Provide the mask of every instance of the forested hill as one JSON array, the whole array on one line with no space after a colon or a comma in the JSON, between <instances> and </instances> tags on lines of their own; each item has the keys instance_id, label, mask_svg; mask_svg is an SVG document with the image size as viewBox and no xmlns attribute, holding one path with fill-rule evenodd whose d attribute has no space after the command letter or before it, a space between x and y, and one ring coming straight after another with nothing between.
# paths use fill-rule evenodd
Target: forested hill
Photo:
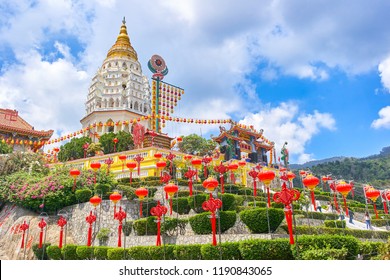
<instances>
[{"instance_id":1,"label":"forested hill","mask_svg":"<svg viewBox=\"0 0 390 280\"><path fill-rule=\"evenodd\" d=\"M313 173L319 176L330 174L337 179L353 180L357 182L368 183L378 187L383 186L390 186L390 147L387 147L382 150L381 154L360 159L356 158L345 158L341 160L337 160L332 162L323 163L315 165L310 168Z\"/></svg>"}]
</instances>

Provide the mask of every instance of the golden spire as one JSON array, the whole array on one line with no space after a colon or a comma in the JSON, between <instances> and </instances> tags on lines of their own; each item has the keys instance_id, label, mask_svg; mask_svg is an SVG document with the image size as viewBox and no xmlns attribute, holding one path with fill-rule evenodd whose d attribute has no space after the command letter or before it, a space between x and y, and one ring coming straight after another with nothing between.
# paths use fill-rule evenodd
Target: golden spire
<instances>
[{"instance_id":1,"label":"golden spire","mask_svg":"<svg viewBox=\"0 0 390 280\"><path fill-rule=\"evenodd\" d=\"M122 57L131 58L137 61L138 59L136 51L135 51L130 42L130 39L127 32L125 17L124 17L122 21L122 26L121 26L119 34L115 43L110 49L108 52L106 59L108 58L117 57Z\"/></svg>"}]
</instances>

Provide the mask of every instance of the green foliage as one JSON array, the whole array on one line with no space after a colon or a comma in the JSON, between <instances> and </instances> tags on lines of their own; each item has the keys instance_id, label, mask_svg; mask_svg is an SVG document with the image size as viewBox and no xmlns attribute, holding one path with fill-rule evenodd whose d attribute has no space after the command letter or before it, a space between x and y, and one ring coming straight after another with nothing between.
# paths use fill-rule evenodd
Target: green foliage
<instances>
[{"instance_id":1,"label":"green foliage","mask_svg":"<svg viewBox=\"0 0 390 280\"><path fill-rule=\"evenodd\" d=\"M300 259L305 260L345 260L348 252L349 251L345 248L337 249L331 248L333 249L328 249L324 248L326 249L314 249L305 251L300 255Z\"/></svg>"},{"instance_id":2,"label":"green foliage","mask_svg":"<svg viewBox=\"0 0 390 280\"><path fill-rule=\"evenodd\" d=\"M133 246L135 247L130 247L127 251L128 259L133 260L150 260L152 257L149 252L149 247L151 246Z\"/></svg>"},{"instance_id":3,"label":"green foliage","mask_svg":"<svg viewBox=\"0 0 390 280\"><path fill-rule=\"evenodd\" d=\"M88 260L93 259L95 258L94 254L94 250L95 248L91 246L78 246L76 249L76 253L78 257L78 259L83 260Z\"/></svg>"},{"instance_id":4,"label":"green foliage","mask_svg":"<svg viewBox=\"0 0 390 280\"><path fill-rule=\"evenodd\" d=\"M79 258L76 251L78 246L73 244L68 244L64 246L63 246L61 251L64 260L78 260Z\"/></svg>"},{"instance_id":5,"label":"green foliage","mask_svg":"<svg viewBox=\"0 0 390 280\"><path fill-rule=\"evenodd\" d=\"M11 174L19 171L23 171L31 176L37 174L46 175L49 173L49 169L44 158L41 154L30 152L15 152L5 156L0 157L0 175L2 176Z\"/></svg>"},{"instance_id":6,"label":"green foliage","mask_svg":"<svg viewBox=\"0 0 390 280\"><path fill-rule=\"evenodd\" d=\"M359 253L362 257L365 260L369 260L378 256L380 250L384 244L383 242L379 242L363 241L359 243Z\"/></svg>"},{"instance_id":7,"label":"green foliage","mask_svg":"<svg viewBox=\"0 0 390 280\"><path fill-rule=\"evenodd\" d=\"M256 207L265 208L267 207L267 202L263 201L256 201ZM249 202L248 205L250 207L254 207L255 203L253 202Z\"/></svg>"},{"instance_id":8,"label":"green foliage","mask_svg":"<svg viewBox=\"0 0 390 280\"><path fill-rule=\"evenodd\" d=\"M108 228L101 228L98 233L97 236L96 236L100 243L104 244L105 243L108 241L110 232L111 230Z\"/></svg>"},{"instance_id":9,"label":"green foliage","mask_svg":"<svg viewBox=\"0 0 390 280\"><path fill-rule=\"evenodd\" d=\"M312 211L310 212L303 211L302 214L303 215L307 218L322 220L335 220L339 218L338 214L333 213L329 213L313 212Z\"/></svg>"},{"instance_id":10,"label":"green foliage","mask_svg":"<svg viewBox=\"0 0 390 280\"><path fill-rule=\"evenodd\" d=\"M148 249L151 261L152 260L174 260L175 258L174 252L175 246L176 245L167 245L163 246L148 246Z\"/></svg>"},{"instance_id":11,"label":"green foliage","mask_svg":"<svg viewBox=\"0 0 390 280\"><path fill-rule=\"evenodd\" d=\"M193 196L188 198L188 202L190 207L197 213L201 213L205 211L203 210L202 206L203 202L207 200L208 199L208 195L204 194L196 194L198 195L193 195Z\"/></svg>"},{"instance_id":12,"label":"green foliage","mask_svg":"<svg viewBox=\"0 0 390 280\"><path fill-rule=\"evenodd\" d=\"M314 236L304 235L299 237L292 249L294 255L296 259L300 259L304 251L316 249L339 249L346 248L348 251L346 258L352 260L356 258L359 250L359 240L352 236L328 235L316 235Z\"/></svg>"},{"instance_id":13,"label":"green foliage","mask_svg":"<svg viewBox=\"0 0 390 280\"><path fill-rule=\"evenodd\" d=\"M69 142L64 145L61 146L58 155L58 160L62 162L73 160L77 159L84 158L84 150L83 145L86 143L91 143L92 141L90 137L81 137L79 138L72 138Z\"/></svg>"},{"instance_id":14,"label":"green foliage","mask_svg":"<svg viewBox=\"0 0 390 280\"><path fill-rule=\"evenodd\" d=\"M13 147L12 146L7 144L8 143L2 143L4 142L0 141L0 154L7 154L12 153L13 149Z\"/></svg>"},{"instance_id":15,"label":"green foliage","mask_svg":"<svg viewBox=\"0 0 390 280\"><path fill-rule=\"evenodd\" d=\"M267 208L255 208L255 209L240 211L240 218L244 223L251 231L253 233L267 233L269 229L268 230L267 212ZM281 209L269 208L268 211L269 223L271 232L275 231L280 225L284 218L284 211Z\"/></svg>"},{"instance_id":16,"label":"green foliage","mask_svg":"<svg viewBox=\"0 0 390 280\"><path fill-rule=\"evenodd\" d=\"M189 218L189 220L192 230L197 234L208 234L212 233L211 224L210 217L209 219L210 213L211 212L205 212L193 216ZM221 232L222 233L229 229L229 228L233 227L236 221L236 212L234 211L220 211L219 214L220 218ZM219 227L219 222L217 218L216 223L217 231L219 230L218 225Z\"/></svg>"},{"instance_id":17,"label":"green foliage","mask_svg":"<svg viewBox=\"0 0 390 280\"><path fill-rule=\"evenodd\" d=\"M288 239L263 240L264 239L253 239L251 240L247 240L240 242L239 248L242 259L247 260L292 260L293 256L290 248L290 244Z\"/></svg>"},{"instance_id":18,"label":"green foliage","mask_svg":"<svg viewBox=\"0 0 390 280\"><path fill-rule=\"evenodd\" d=\"M390 226L390 219L373 219L372 218L371 223L373 226L381 227Z\"/></svg>"},{"instance_id":19,"label":"green foliage","mask_svg":"<svg viewBox=\"0 0 390 280\"><path fill-rule=\"evenodd\" d=\"M183 141L178 145L181 152L188 154L195 154L201 156L203 156L213 152L213 151L216 147L216 142L210 139L207 140L204 138L195 134L192 134L187 136L183 137Z\"/></svg>"},{"instance_id":20,"label":"green foliage","mask_svg":"<svg viewBox=\"0 0 390 280\"><path fill-rule=\"evenodd\" d=\"M235 211L237 206L236 199L236 197L240 197L232 194L226 193L224 194L222 194L222 206L221 210L226 211L233 210Z\"/></svg>"},{"instance_id":21,"label":"green foliage","mask_svg":"<svg viewBox=\"0 0 390 280\"><path fill-rule=\"evenodd\" d=\"M153 207L157 206L157 201L152 198L148 199L144 199L143 203L142 214L143 212L143 217L147 217L151 216L150 212Z\"/></svg>"},{"instance_id":22,"label":"green foliage","mask_svg":"<svg viewBox=\"0 0 390 280\"><path fill-rule=\"evenodd\" d=\"M110 192L111 188L112 187L108 184L102 183L97 183L95 187L94 186L94 191L95 193L103 198L108 198L108 192Z\"/></svg>"},{"instance_id":23,"label":"green foliage","mask_svg":"<svg viewBox=\"0 0 390 280\"><path fill-rule=\"evenodd\" d=\"M380 259L385 260L390 260L390 237L387 242L388 243L386 243L379 247L379 252L380 256L379 254Z\"/></svg>"},{"instance_id":24,"label":"green foliage","mask_svg":"<svg viewBox=\"0 0 390 280\"><path fill-rule=\"evenodd\" d=\"M188 214L190 210L191 209L189 205L188 200L186 197L177 197L179 198L174 198L172 201L172 206L174 211L181 215L186 214Z\"/></svg>"},{"instance_id":25,"label":"green foliage","mask_svg":"<svg viewBox=\"0 0 390 280\"><path fill-rule=\"evenodd\" d=\"M346 228L346 221L344 220L325 220L324 223L325 227L336 228Z\"/></svg>"},{"instance_id":26,"label":"green foliage","mask_svg":"<svg viewBox=\"0 0 390 280\"><path fill-rule=\"evenodd\" d=\"M142 218L134 221L133 226L136 235L142 236L145 235L157 235L157 228L156 217L151 216L146 218ZM168 235L172 235L177 234L177 231L183 231L188 221L184 219L179 219L175 218L165 217L164 221L161 224L161 233L165 233Z\"/></svg>"},{"instance_id":27,"label":"green foliage","mask_svg":"<svg viewBox=\"0 0 390 280\"><path fill-rule=\"evenodd\" d=\"M123 225L122 230L125 236L129 236L131 233L133 226L133 221L125 221L125 223Z\"/></svg>"},{"instance_id":28,"label":"green foliage","mask_svg":"<svg viewBox=\"0 0 390 280\"><path fill-rule=\"evenodd\" d=\"M100 138L99 143L100 141L104 154L114 153L114 144L113 139L116 138L118 139L118 143L116 145L116 152L126 151L129 150L133 149L134 145L132 136L130 133L123 131L119 131L118 133L114 133L112 132L103 134Z\"/></svg>"},{"instance_id":29,"label":"green foliage","mask_svg":"<svg viewBox=\"0 0 390 280\"><path fill-rule=\"evenodd\" d=\"M179 260L200 260L202 259L201 250L201 246L203 245L197 244L194 244L190 245L176 245L174 249L174 254L176 259Z\"/></svg>"},{"instance_id":30,"label":"green foliage","mask_svg":"<svg viewBox=\"0 0 390 280\"><path fill-rule=\"evenodd\" d=\"M201 247L201 249L202 259L207 260L216 260L220 259L225 260L241 260L242 258L239 249L239 242L225 242L227 243L218 244L217 246L213 246L210 244L206 244Z\"/></svg>"},{"instance_id":31,"label":"green foliage","mask_svg":"<svg viewBox=\"0 0 390 280\"><path fill-rule=\"evenodd\" d=\"M97 260L107 260L108 256L107 258L107 252L110 247L104 246L97 246L99 247L94 247L94 255Z\"/></svg>"},{"instance_id":32,"label":"green foliage","mask_svg":"<svg viewBox=\"0 0 390 280\"><path fill-rule=\"evenodd\" d=\"M46 248L46 252L48 257L48 259L55 260L60 260L62 259L61 250L57 245L51 245Z\"/></svg>"},{"instance_id":33,"label":"green foliage","mask_svg":"<svg viewBox=\"0 0 390 280\"><path fill-rule=\"evenodd\" d=\"M92 196L92 191L90 189L86 188L82 189L80 189L75 191L75 195L77 200L79 203L83 203L89 201L89 200Z\"/></svg>"},{"instance_id":34,"label":"green foliage","mask_svg":"<svg viewBox=\"0 0 390 280\"><path fill-rule=\"evenodd\" d=\"M52 244L50 243L43 243L41 248L39 248L39 244L33 244L32 249L36 258L39 260L47 260L49 259L46 248L47 248Z\"/></svg>"},{"instance_id":35,"label":"green foliage","mask_svg":"<svg viewBox=\"0 0 390 280\"><path fill-rule=\"evenodd\" d=\"M118 190L122 191L124 196L129 200L132 200L138 197L135 195L135 191L136 189L127 185L119 184L118 183L117 188Z\"/></svg>"},{"instance_id":36,"label":"green foliage","mask_svg":"<svg viewBox=\"0 0 390 280\"><path fill-rule=\"evenodd\" d=\"M107 251L107 259L110 260L122 260L126 259L126 253L127 253L124 248L109 248Z\"/></svg>"},{"instance_id":37,"label":"green foliage","mask_svg":"<svg viewBox=\"0 0 390 280\"><path fill-rule=\"evenodd\" d=\"M94 156L99 154L103 151L103 147L102 147L101 143L97 142L98 143L93 143L89 144L89 145L86 152L87 152L88 156Z\"/></svg>"}]
</instances>

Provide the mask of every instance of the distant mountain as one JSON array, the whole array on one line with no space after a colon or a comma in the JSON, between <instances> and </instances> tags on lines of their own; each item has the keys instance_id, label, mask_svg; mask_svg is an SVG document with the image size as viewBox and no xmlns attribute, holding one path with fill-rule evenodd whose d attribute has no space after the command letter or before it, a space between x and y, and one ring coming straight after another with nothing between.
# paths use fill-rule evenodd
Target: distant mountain
<instances>
[{"instance_id":1,"label":"distant mountain","mask_svg":"<svg viewBox=\"0 0 390 280\"><path fill-rule=\"evenodd\" d=\"M307 162L303 164L290 164L290 168L293 169L305 169L310 168L316 165L321 164L327 163L329 162L342 161L348 157L338 156L340 157L335 157L319 160L315 160Z\"/></svg>"}]
</instances>

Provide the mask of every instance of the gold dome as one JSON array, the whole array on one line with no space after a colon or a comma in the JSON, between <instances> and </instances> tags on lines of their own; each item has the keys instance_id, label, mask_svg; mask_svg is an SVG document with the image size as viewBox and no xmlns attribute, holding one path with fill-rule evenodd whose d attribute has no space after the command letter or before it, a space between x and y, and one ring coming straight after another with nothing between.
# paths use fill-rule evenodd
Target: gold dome
<instances>
[{"instance_id":1,"label":"gold dome","mask_svg":"<svg viewBox=\"0 0 390 280\"><path fill-rule=\"evenodd\" d=\"M125 17L122 22L122 25L120 29L120 32L114 45L109 50L106 58L121 57L131 58L137 61L138 61L137 53L136 52L132 46L130 42L130 40L127 31Z\"/></svg>"}]
</instances>

